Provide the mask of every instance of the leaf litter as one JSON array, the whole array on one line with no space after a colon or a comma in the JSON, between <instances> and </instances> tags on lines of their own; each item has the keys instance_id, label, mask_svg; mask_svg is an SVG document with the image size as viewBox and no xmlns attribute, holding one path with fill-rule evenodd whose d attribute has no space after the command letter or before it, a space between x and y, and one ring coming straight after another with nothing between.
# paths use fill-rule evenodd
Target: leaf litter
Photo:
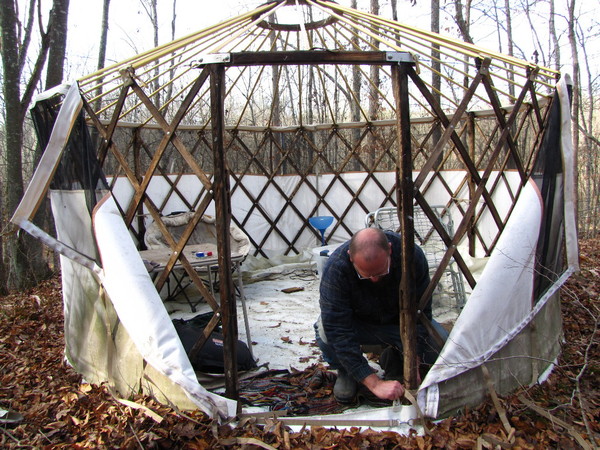
<instances>
[{"instance_id":1,"label":"leaf litter","mask_svg":"<svg viewBox=\"0 0 600 450\"><path fill-rule=\"evenodd\" d=\"M147 396L137 395L123 402L113 397L108 386L87 384L64 360L64 348L61 285L58 277L46 281L32 289L0 297L0 410L22 415L23 419L14 423L0 423L0 448L182 448L197 449L220 448L335 449L374 448L454 449L473 448L520 448L525 449L560 448L593 448L600 445L600 239L580 241L581 271L571 277L560 292L565 340L557 366L546 382L522 389L499 400L512 429L510 437L491 399L474 408L465 408L460 414L428 424L429 433L423 436L402 436L395 433L356 429L340 430L313 426L294 431L276 421L261 425L249 419L235 424L217 424L199 411L177 411Z\"/></svg>"}]
</instances>

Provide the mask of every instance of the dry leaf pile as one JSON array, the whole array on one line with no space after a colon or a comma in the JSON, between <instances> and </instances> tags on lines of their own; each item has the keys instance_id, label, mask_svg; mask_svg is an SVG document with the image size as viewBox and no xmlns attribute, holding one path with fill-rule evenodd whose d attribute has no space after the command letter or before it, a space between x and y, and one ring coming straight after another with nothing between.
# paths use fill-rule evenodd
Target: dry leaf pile
<instances>
[{"instance_id":1,"label":"dry leaf pile","mask_svg":"<svg viewBox=\"0 0 600 450\"><path fill-rule=\"evenodd\" d=\"M565 342L558 366L545 384L527 388L499 400L500 411L491 400L458 416L428 424L429 433L424 436L403 437L393 433L351 430L341 431L312 426L295 433L277 421L267 421L266 426L245 419L235 427L231 424L217 425L198 412L179 412L141 395L123 402L115 399L107 387L87 384L63 361L64 345L60 280L52 279L31 290L0 298L0 408L21 413L25 420L14 424L0 423L0 448L38 448L281 448L319 449L326 448L352 449L359 448L487 448L564 449L600 446L600 240L581 241L581 272L572 277L562 291L562 300Z\"/></svg>"}]
</instances>

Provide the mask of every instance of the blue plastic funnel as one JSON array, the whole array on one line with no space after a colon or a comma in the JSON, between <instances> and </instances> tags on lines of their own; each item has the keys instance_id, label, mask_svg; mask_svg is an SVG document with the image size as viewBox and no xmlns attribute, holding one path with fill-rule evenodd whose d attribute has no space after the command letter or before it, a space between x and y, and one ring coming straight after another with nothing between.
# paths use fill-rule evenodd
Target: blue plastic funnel
<instances>
[{"instance_id":1,"label":"blue plastic funnel","mask_svg":"<svg viewBox=\"0 0 600 450\"><path fill-rule=\"evenodd\" d=\"M324 235L325 235L325 231L333 222L334 217L330 216L317 216L309 218L309 223L316 229L320 232L321 238L322 246L326 246Z\"/></svg>"}]
</instances>

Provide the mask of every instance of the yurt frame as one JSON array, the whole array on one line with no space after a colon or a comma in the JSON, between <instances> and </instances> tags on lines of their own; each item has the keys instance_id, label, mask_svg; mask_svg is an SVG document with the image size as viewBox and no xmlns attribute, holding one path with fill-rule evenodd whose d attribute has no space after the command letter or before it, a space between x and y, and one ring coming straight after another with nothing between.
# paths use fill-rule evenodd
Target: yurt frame
<instances>
[{"instance_id":1,"label":"yurt frame","mask_svg":"<svg viewBox=\"0 0 600 450\"><path fill-rule=\"evenodd\" d=\"M342 242L357 231L356 218L383 206L397 206L403 242L403 292L408 293L412 277L413 207L422 209L448 248L422 299L401 298L406 382L416 389L416 357L411 351L414 347L416 316L436 335L428 321L420 313L449 263L456 263L471 290L478 284L465 259L493 254L524 188L539 169L538 157L550 120L557 72L322 0L284 0L269 2L248 13L82 78L67 92L53 97L53 107L38 114L54 129L46 140L46 151L13 221L98 277L101 286L106 265L101 247L88 253L45 234L31 223L44 194L50 189L73 188L73 180L55 181L67 157L73 167L82 167L76 156L85 146L95 159L76 186L95 193L87 198L89 208L97 212L106 202L97 198L103 188L113 193L114 209L121 218L137 250L143 250L143 235L150 220L157 224L173 252L164 271L153 281L158 293L176 266L182 267L215 312L204 338L221 322L226 339L226 397L236 399L238 382L235 361L235 341L238 335L228 235L232 221L249 236L255 256L301 253L318 234L306 220L323 211L335 218L327 240ZM218 240L220 290L217 300L205 286L183 250L198 221L214 207ZM303 104L304 74L318 80L325 94L331 80L359 105L349 121L339 120L334 99L323 100L328 122L309 121L311 103ZM293 67L298 98L296 122L283 123L275 109L284 109L278 98L290 86L281 85L285 67ZM352 92L349 74L353 69L362 72L362 79L383 106L378 116L371 115ZM273 20L274 14L285 6L325 12L325 18L286 25ZM180 240L174 240L161 218L178 209L196 212ZM456 223L454 236L448 234L432 209L430 190L442 192L443 205ZM248 113L257 109L252 96L260 96L259 80L267 78L265 68L271 71L272 104L270 112ZM424 73L431 74L461 92L455 99L434 82L425 81ZM231 99L238 83L247 87L245 100L232 106ZM428 42L429 61L418 59L421 42ZM441 73L453 51L458 55L446 66L453 69L455 78ZM328 37L338 45L333 49L314 49ZM223 417L227 414L203 403L199 402L208 413ZM267 200L275 195L281 200L275 210L269 208ZM257 214L265 225L258 233L252 230ZM248 179L262 177L260 188L249 188ZM449 183L447 173L459 174L459 182ZM510 199L501 210L497 205L499 196ZM300 35L305 35L310 48L302 49ZM163 183L162 194L156 197L155 183ZM362 174L358 181L347 179L355 173ZM258 116L266 119L264 124L252 122ZM248 208L236 207L242 197ZM365 75L384 77L376 82ZM170 82L160 82L169 73Z\"/></svg>"}]
</instances>

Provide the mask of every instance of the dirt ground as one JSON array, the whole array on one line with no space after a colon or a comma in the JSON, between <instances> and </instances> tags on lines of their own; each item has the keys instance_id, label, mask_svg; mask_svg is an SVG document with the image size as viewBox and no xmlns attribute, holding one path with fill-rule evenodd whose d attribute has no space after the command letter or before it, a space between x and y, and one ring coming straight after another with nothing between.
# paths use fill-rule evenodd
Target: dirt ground
<instances>
[{"instance_id":1,"label":"dirt ground","mask_svg":"<svg viewBox=\"0 0 600 450\"><path fill-rule=\"evenodd\" d=\"M294 432L278 422L261 425L249 421L237 426L216 424L199 412L179 412L141 395L128 402L120 402L111 396L107 387L87 384L63 360L63 324L60 279L54 278L29 291L0 297L0 447L5 448L268 448L288 449L361 448L510 448L543 449L594 448L600 445L600 338L600 239L581 242L581 272L572 277L561 291L565 339L558 366L545 383L523 389L499 400L500 409L491 400L458 416L428 424L429 432L423 436L401 436L395 433L349 430L342 431L313 427ZM3 410L21 414L22 420L11 423L1 423Z\"/></svg>"}]
</instances>

